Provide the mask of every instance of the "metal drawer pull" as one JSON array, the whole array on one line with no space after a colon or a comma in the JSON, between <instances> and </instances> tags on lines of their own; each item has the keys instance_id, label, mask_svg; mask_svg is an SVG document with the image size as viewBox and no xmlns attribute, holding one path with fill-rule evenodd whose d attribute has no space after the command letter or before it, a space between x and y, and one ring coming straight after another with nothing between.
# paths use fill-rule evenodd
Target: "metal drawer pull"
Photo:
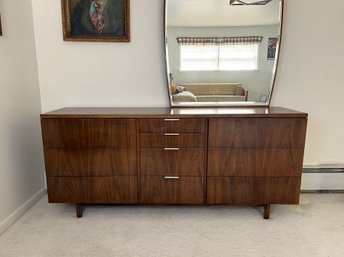
<instances>
[{"instance_id":1,"label":"metal drawer pull","mask_svg":"<svg viewBox=\"0 0 344 257\"><path fill-rule=\"evenodd\" d=\"M165 151L178 151L181 149L177 148L164 148Z\"/></svg>"},{"instance_id":2,"label":"metal drawer pull","mask_svg":"<svg viewBox=\"0 0 344 257\"><path fill-rule=\"evenodd\" d=\"M163 135L168 136L180 136L180 133L166 133Z\"/></svg>"},{"instance_id":3,"label":"metal drawer pull","mask_svg":"<svg viewBox=\"0 0 344 257\"><path fill-rule=\"evenodd\" d=\"M180 119L165 119L163 120L168 122L171 121L180 121Z\"/></svg>"},{"instance_id":4,"label":"metal drawer pull","mask_svg":"<svg viewBox=\"0 0 344 257\"><path fill-rule=\"evenodd\" d=\"M178 176L164 176L164 179L180 179L180 177Z\"/></svg>"}]
</instances>

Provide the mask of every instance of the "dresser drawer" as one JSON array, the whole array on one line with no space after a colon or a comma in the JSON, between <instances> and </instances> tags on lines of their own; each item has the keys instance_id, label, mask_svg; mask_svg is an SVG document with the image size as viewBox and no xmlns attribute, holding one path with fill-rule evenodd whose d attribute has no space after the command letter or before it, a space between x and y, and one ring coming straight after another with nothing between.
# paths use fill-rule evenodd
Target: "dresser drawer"
<instances>
[{"instance_id":1,"label":"dresser drawer","mask_svg":"<svg viewBox=\"0 0 344 257\"><path fill-rule=\"evenodd\" d=\"M111 204L109 203L122 204L133 204L137 203L137 176L116 176L114 177L95 177L89 178L89 202L94 203Z\"/></svg>"},{"instance_id":2,"label":"dresser drawer","mask_svg":"<svg viewBox=\"0 0 344 257\"><path fill-rule=\"evenodd\" d=\"M303 153L303 149L265 149L233 148L210 148L208 151L208 176L248 176L283 177L300 177L302 171Z\"/></svg>"},{"instance_id":3,"label":"dresser drawer","mask_svg":"<svg viewBox=\"0 0 344 257\"><path fill-rule=\"evenodd\" d=\"M48 198L50 203L88 203L88 178L86 177L47 177Z\"/></svg>"},{"instance_id":4,"label":"dresser drawer","mask_svg":"<svg viewBox=\"0 0 344 257\"><path fill-rule=\"evenodd\" d=\"M44 150L45 164L47 176L56 176L54 177L63 176L99 176L132 175L137 176L137 169L136 148L130 148L70 148L66 149L60 148L49 148Z\"/></svg>"},{"instance_id":5,"label":"dresser drawer","mask_svg":"<svg viewBox=\"0 0 344 257\"><path fill-rule=\"evenodd\" d=\"M186 119L170 118L167 119L140 119L139 124L139 132L149 132L147 133L156 132L164 132L168 133L171 132L176 132L180 133L185 132L195 133L206 132L206 119Z\"/></svg>"},{"instance_id":6,"label":"dresser drawer","mask_svg":"<svg viewBox=\"0 0 344 257\"><path fill-rule=\"evenodd\" d=\"M135 120L127 119L42 119L41 122L42 127L43 143L45 148L62 148L85 147L136 147L136 125Z\"/></svg>"},{"instance_id":7,"label":"dresser drawer","mask_svg":"<svg viewBox=\"0 0 344 257\"><path fill-rule=\"evenodd\" d=\"M209 121L209 147L253 148L304 148L307 119L305 118L227 118L211 118Z\"/></svg>"},{"instance_id":8,"label":"dresser drawer","mask_svg":"<svg viewBox=\"0 0 344 257\"><path fill-rule=\"evenodd\" d=\"M196 176L204 176L205 156L205 148L180 148L178 151L178 148L174 149L166 148L140 148L140 159L141 175L173 175Z\"/></svg>"},{"instance_id":9,"label":"dresser drawer","mask_svg":"<svg viewBox=\"0 0 344 257\"><path fill-rule=\"evenodd\" d=\"M140 133L140 146L143 147L205 147L205 134L201 133Z\"/></svg>"},{"instance_id":10,"label":"dresser drawer","mask_svg":"<svg viewBox=\"0 0 344 257\"><path fill-rule=\"evenodd\" d=\"M207 203L210 204L252 204L298 204L299 202L300 186L301 178L253 178L225 177L207 177Z\"/></svg>"},{"instance_id":11,"label":"dresser drawer","mask_svg":"<svg viewBox=\"0 0 344 257\"><path fill-rule=\"evenodd\" d=\"M201 204L204 202L203 181L203 177L175 177L153 176L142 176L141 179L141 199L142 203L147 204Z\"/></svg>"}]
</instances>

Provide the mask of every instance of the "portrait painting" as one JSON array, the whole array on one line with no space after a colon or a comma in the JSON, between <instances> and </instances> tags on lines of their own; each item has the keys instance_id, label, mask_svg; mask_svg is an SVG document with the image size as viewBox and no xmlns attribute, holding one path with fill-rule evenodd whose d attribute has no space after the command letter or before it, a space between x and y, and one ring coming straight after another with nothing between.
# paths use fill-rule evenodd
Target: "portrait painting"
<instances>
[{"instance_id":1,"label":"portrait painting","mask_svg":"<svg viewBox=\"0 0 344 257\"><path fill-rule=\"evenodd\" d=\"M275 59L276 51L278 40L278 38L274 38L276 37L272 38L269 38L268 40L268 44L267 59L269 60L273 60Z\"/></svg>"},{"instance_id":2,"label":"portrait painting","mask_svg":"<svg viewBox=\"0 0 344 257\"><path fill-rule=\"evenodd\" d=\"M61 0L63 31L63 38L67 41L81 41L116 42L130 42L130 0Z\"/></svg>"}]
</instances>

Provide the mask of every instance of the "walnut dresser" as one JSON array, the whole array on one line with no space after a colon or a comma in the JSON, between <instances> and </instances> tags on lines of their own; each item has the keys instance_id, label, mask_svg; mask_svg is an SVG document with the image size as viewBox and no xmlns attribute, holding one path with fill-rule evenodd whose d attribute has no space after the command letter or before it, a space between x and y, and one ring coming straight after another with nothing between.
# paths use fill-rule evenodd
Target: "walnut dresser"
<instances>
[{"instance_id":1,"label":"walnut dresser","mask_svg":"<svg viewBox=\"0 0 344 257\"><path fill-rule=\"evenodd\" d=\"M307 119L307 114L279 107L259 108L65 108L41 115L41 120L49 203L75 203L78 218L82 216L83 208L86 204L128 204L132 205L157 204L216 205L244 205L264 207L264 218L269 218L270 204L298 204L299 198Z\"/></svg>"}]
</instances>

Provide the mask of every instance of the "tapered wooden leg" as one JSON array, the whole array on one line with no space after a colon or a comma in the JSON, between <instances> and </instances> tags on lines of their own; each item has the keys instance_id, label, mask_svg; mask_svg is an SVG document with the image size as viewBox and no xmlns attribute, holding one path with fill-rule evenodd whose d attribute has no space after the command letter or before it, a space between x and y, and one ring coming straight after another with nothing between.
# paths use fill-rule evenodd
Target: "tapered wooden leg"
<instances>
[{"instance_id":1,"label":"tapered wooden leg","mask_svg":"<svg viewBox=\"0 0 344 257\"><path fill-rule=\"evenodd\" d=\"M79 218L81 218L83 213L83 208L82 204L76 204L76 216Z\"/></svg>"},{"instance_id":2,"label":"tapered wooden leg","mask_svg":"<svg viewBox=\"0 0 344 257\"><path fill-rule=\"evenodd\" d=\"M272 205L268 204L266 204L262 207L264 207L264 219L269 219L270 215L270 206Z\"/></svg>"}]
</instances>

